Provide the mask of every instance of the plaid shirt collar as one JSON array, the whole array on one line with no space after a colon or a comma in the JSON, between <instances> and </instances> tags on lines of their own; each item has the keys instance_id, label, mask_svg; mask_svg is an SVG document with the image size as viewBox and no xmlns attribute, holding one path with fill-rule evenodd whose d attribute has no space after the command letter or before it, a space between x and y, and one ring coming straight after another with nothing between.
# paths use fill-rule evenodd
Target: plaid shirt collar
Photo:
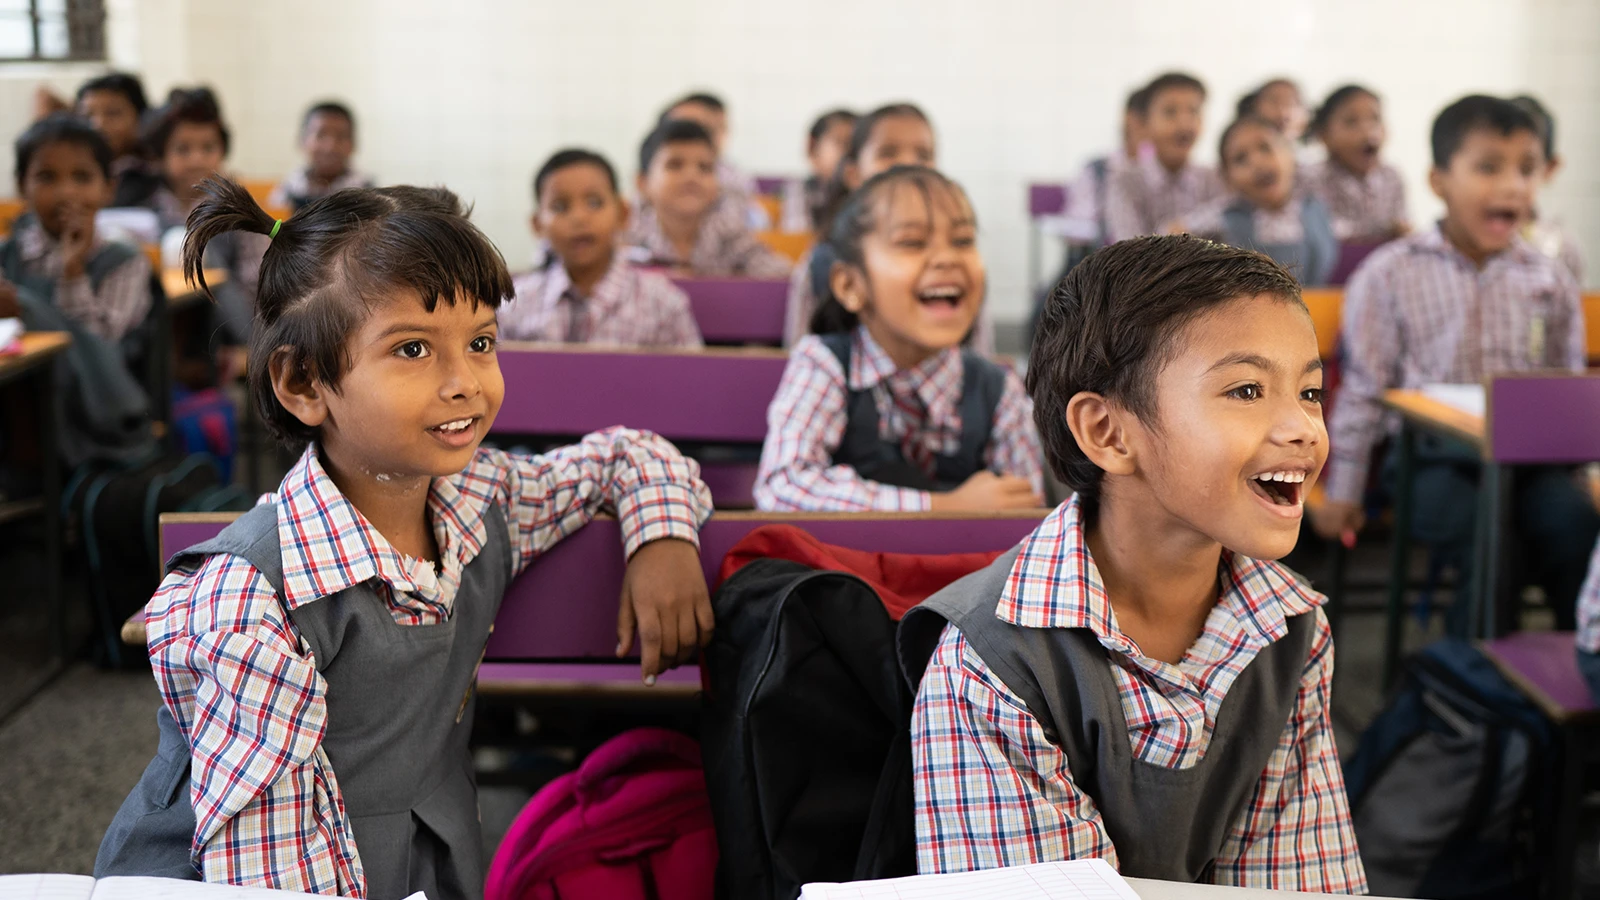
<instances>
[{"instance_id":1,"label":"plaid shirt collar","mask_svg":"<svg viewBox=\"0 0 1600 900\"><path fill-rule=\"evenodd\" d=\"M612 313L621 306L624 294L623 283L627 273L628 263L620 247L613 252L612 262L607 270L586 298L575 289L568 272L559 258L551 257L538 302L541 310L547 313L554 313L563 299L572 300L584 299L589 302L589 315L597 321Z\"/></svg>"},{"instance_id":2,"label":"plaid shirt collar","mask_svg":"<svg viewBox=\"0 0 1600 900\"><path fill-rule=\"evenodd\" d=\"M1442 218L1433 227L1417 234L1412 245L1415 249L1437 256L1450 258L1463 267L1475 271L1479 268L1444 235ZM1517 233L1513 233L1512 242L1506 249L1489 257L1482 267L1484 271L1499 265L1522 265L1537 264L1540 258L1538 252Z\"/></svg>"},{"instance_id":3,"label":"plaid shirt collar","mask_svg":"<svg viewBox=\"0 0 1600 900\"><path fill-rule=\"evenodd\" d=\"M910 369L901 371L888 354L870 335L863 324L856 329L853 345L853 356L856 364L851 367L849 388L854 391L869 390L881 383L896 396L916 396L927 411L930 421L940 421L955 414L962 392L964 372L960 348L949 348L927 359Z\"/></svg>"},{"instance_id":4,"label":"plaid shirt collar","mask_svg":"<svg viewBox=\"0 0 1600 900\"><path fill-rule=\"evenodd\" d=\"M1104 646L1132 655L1135 644L1121 632L1099 573L1086 544L1079 497L1075 495L1048 516L1024 542L1000 596L996 617L1026 628L1083 628L1092 631ZM1287 618L1309 612L1324 602L1324 597L1299 583L1288 570L1272 562L1245 558L1224 549L1221 559L1219 605L1233 608L1238 621L1248 623L1264 644L1274 641L1287 634Z\"/></svg>"},{"instance_id":5,"label":"plaid shirt collar","mask_svg":"<svg viewBox=\"0 0 1600 900\"><path fill-rule=\"evenodd\" d=\"M356 585L378 579L398 594L414 594L425 602L438 603L443 596L453 597L463 567L480 553L488 537L483 518L488 498L459 490L454 479L437 478L432 481L427 504L440 556L440 566L401 555L341 492L324 470L313 442L285 478L276 497L286 608L291 610Z\"/></svg>"}]
</instances>

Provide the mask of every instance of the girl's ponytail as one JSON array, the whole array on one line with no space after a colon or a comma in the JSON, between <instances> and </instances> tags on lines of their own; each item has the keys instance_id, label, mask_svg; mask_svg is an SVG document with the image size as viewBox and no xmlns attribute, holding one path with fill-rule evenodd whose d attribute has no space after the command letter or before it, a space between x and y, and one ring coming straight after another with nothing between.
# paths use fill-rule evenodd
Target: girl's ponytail
<instances>
[{"instance_id":1,"label":"girl's ponytail","mask_svg":"<svg viewBox=\"0 0 1600 900\"><path fill-rule=\"evenodd\" d=\"M183 253L183 270L187 280L200 286L207 296L211 296L210 287L205 283L203 264L205 249L211 241L226 233L239 231L272 236L275 226L282 233L284 225L264 211L248 191L236 183L220 176L212 175L198 186L203 199L189 215Z\"/></svg>"}]
</instances>

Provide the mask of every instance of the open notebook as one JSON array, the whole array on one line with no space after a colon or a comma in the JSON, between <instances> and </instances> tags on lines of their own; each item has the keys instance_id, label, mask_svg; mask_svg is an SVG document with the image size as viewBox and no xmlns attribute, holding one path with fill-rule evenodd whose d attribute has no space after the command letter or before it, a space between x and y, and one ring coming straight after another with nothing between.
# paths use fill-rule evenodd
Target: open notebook
<instances>
[{"instance_id":1,"label":"open notebook","mask_svg":"<svg viewBox=\"0 0 1600 900\"><path fill-rule=\"evenodd\" d=\"M54 874L0 875L0 900L288 900L292 898L308 898L316 895L170 879L141 877L113 877L97 880L88 876ZM427 900L422 893L418 892L405 900Z\"/></svg>"},{"instance_id":2,"label":"open notebook","mask_svg":"<svg viewBox=\"0 0 1600 900\"><path fill-rule=\"evenodd\" d=\"M804 886L800 900L985 900L1004 897L1008 900L1139 900L1138 896L1126 881L1104 860L1094 859L1039 864L970 872L847 883L815 883Z\"/></svg>"}]
</instances>

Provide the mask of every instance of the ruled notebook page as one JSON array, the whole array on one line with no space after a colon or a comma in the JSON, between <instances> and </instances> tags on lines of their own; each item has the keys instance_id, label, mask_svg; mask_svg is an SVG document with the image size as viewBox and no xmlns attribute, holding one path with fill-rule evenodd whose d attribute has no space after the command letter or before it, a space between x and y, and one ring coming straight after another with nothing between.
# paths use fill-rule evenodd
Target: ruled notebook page
<instances>
[{"instance_id":1,"label":"ruled notebook page","mask_svg":"<svg viewBox=\"0 0 1600 900\"><path fill-rule=\"evenodd\" d=\"M905 878L846 883L812 883L803 888L801 900L986 900L1000 896L1010 900L1139 900L1138 896L1113 868L1101 859L1058 862L952 874L914 876Z\"/></svg>"},{"instance_id":2,"label":"ruled notebook page","mask_svg":"<svg viewBox=\"0 0 1600 900\"><path fill-rule=\"evenodd\" d=\"M95 880L88 876L57 874L0 875L0 900L88 900L95 887Z\"/></svg>"}]
</instances>

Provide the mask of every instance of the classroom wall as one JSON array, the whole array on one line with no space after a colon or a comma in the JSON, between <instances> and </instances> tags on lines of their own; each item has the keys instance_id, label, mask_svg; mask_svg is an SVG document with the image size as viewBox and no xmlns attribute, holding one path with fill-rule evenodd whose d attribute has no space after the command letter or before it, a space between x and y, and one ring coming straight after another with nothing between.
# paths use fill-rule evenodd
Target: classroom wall
<instances>
[{"instance_id":1,"label":"classroom wall","mask_svg":"<svg viewBox=\"0 0 1600 900\"><path fill-rule=\"evenodd\" d=\"M700 86L722 93L732 107L731 157L752 172L799 171L809 118L827 107L913 99L929 110L939 134L942 167L967 186L978 209L996 316L1019 320L1025 311L1026 181L1066 178L1111 143L1124 92L1162 69L1184 66L1213 87L1201 156L1214 159L1216 138L1239 93L1271 75L1291 73L1313 98L1348 80L1362 80L1384 95L1391 135L1388 156L1408 177L1413 217L1428 222L1440 207L1426 192L1427 124L1442 105L1466 91L1538 93L1556 112L1567 168L1543 205L1585 238L1591 284L1600 284L1600 132L1600 5L1589 0L1216 0L1132 0L1101 4L1029 0L809 0L805 3L747 0L433 1L427 0L110 0L113 63L143 71L154 96L177 82L206 81L218 87L235 131L234 169L248 175L276 175L296 163L295 130L303 106L326 95L348 99L360 114L360 163L386 180L447 184L476 204L475 217L501 247L514 269L528 264L529 177L545 155L565 143L595 146L631 177L638 142L664 101ZM20 79L0 73L0 116L15 125Z\"/></svg>"}]
</instances>

